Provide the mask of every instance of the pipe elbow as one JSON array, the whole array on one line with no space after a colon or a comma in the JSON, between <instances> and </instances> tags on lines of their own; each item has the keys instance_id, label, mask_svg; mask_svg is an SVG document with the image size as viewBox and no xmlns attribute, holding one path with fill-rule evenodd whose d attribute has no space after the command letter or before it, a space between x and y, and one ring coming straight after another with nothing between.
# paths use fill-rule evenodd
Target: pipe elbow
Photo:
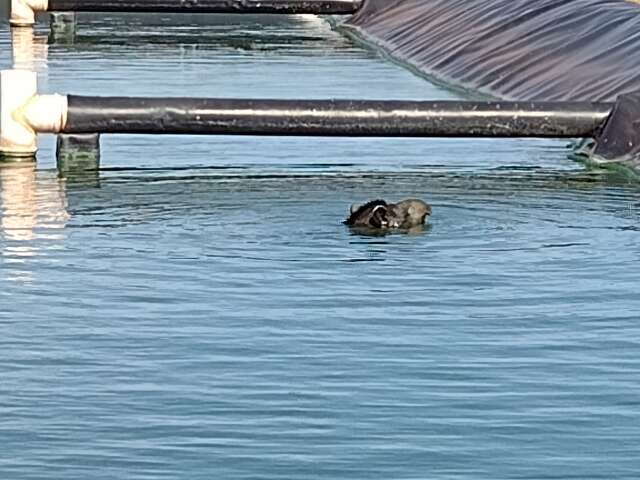
<instances>
[{"instance_id":1,"label":"pipe elbow","mask_svg":"<svg viewBox=\"0 0 640 480\"><path fill-rule=\"evenodd\" d=\"M11 11L10 24L13 26L32 26L35 22L35 14L38 12L47 11L48 7L48 0L11 0Z\"/></svg>"},{"instance_id":2,"label":"pipe elbow","mask_svg":"<svg viewBox=\"0 0 640 480\"><path fill-rule=\"evenodd\" d=\"M66 95L52 94L54 95L36 95L30 98L25 105L16 112L19 118L15 119L31 130L35 133L51 133L55 134L60 133L64 130L67 121L68 101Z\"/></svg>"}]
</instances>

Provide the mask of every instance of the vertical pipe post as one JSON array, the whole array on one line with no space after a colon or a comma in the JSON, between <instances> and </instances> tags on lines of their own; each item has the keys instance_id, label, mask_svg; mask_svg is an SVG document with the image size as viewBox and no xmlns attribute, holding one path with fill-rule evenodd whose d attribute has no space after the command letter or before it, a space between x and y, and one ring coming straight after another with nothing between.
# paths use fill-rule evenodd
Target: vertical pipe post
<instances>
[{"instance_id":1,"label":"vertical pipe post","mask_svg":"<svg viewBox=\"0 0 640 480\"><path fill-rule=\"evenodd\" d=\"M92 171L96 176L100 166L100 134L61 134L57 136L56 153L57 166L61 176L66 177L70 174L86 176Z\"/></svg>"},{"instance_id":2,"label":"vertical pipe post","mask_svg":"<svg viewBox=\"0 0 640 480\"><path fill-rule=\"evenodd\" d=\"M23 119L23 110L29 101L37 95L37 74L31 71L21 70L5 70L0 72L0 156L13 157L33 157L37 150L36 133Z\"/></svg>"},{"instance_id":3,"label":"vertical pipe post","mask_svg":"<svg viewBox=\"0 0 640 480\"><path fill-rule=\"evenodd\" d=\"M50 32L49 39L52 44L73 44L75 39L76 29L76 16L75 12L50 12Z\"/></svg>"}]
</instances>

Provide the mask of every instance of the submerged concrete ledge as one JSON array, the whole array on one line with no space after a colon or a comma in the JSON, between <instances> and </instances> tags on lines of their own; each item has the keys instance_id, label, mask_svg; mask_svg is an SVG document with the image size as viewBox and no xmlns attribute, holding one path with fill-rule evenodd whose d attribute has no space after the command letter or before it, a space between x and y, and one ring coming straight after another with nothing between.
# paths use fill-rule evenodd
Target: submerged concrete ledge
<instances>
[{"instance_id":1,"label":"submerged concrete ledge","mask_svg":"<svg viewBox=\"0 0 640 480\"><path fill-rule=\"evenodd\" d=\"M27 26L35 24L35 14L39 12L112 12L175 13L214 13L275 14L351 14L357 11L363 0L12 0L11 7L11 25L16 26Z\"/></svg>"}]
</instances>

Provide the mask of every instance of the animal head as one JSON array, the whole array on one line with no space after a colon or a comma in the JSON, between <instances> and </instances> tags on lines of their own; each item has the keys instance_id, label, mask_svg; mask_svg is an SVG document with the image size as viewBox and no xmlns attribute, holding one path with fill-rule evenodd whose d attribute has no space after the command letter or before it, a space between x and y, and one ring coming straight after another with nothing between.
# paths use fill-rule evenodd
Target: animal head
<instances>
[{"instance_id":1,"label":"animal head","mask_svg":"<svg viewBox=\"0 0 640 480\"><path fill-rule=\"evenodd\" d=\"M424 224L427 217L431 215L432 211L431 206L421 200L415 199L408 199L389 206L390 211L389 218L389 222L393 227L408 228L419 225Z\"/></svg>"}]
</instances>

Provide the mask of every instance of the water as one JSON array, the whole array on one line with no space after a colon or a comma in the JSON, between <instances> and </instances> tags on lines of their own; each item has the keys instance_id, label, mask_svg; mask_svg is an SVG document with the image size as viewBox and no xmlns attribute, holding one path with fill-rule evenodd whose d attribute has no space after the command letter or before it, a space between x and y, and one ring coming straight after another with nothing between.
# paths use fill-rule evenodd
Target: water
<instances>
[{"instance_id":1,"label":"water","mask_svg":"<svg viewBox=\"0 0 640 480\"><path fill-rule=\"evenodd\" d=\"M484 479L599 478L636 479L640 470L640 336L637 262L640 258L640 192L637 186L611 182L566 159L565 142L526 140L414 140L157 137L103 137L102 171L58 176L50 138L43 137L37 165L4 165L0 178L0 478L263 479L300 478ZM414 77L308 18L270 19L155 18L83 17L75 44L49 44L47 57L36 61L43 90L75 93L282 97L451 98L451 94ZM350 203L378 196L393 199L416 195L434 204L432 224L423 234L362 238L340 224ZM6 25L0 29L0 65L11 65L10 38ZM46 32L40 25L36 45L42 54Z\"/></svg>"}]
</instances>

